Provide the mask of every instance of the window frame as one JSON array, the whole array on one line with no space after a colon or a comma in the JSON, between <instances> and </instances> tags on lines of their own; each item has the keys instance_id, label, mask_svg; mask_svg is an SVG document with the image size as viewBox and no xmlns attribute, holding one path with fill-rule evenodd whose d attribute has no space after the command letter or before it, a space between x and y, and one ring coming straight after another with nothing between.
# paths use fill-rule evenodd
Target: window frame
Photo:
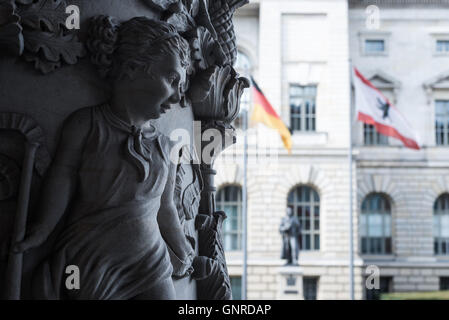
<instances>
[{"instance_id":1,"label":"window frame","mask_svg":"<svg viewBox=\"0 0 449 320\"><path fill-rule=\"evenodd\" d=\"M289 107L290 123L290 127L293 133L306 133L317 132L317 104L318 88L318 84L314 83L306 84L307 85L292 82L288 84L288 95ZM293 113L293 105L292 101L295 99L299 99L302 100L299 113ZM303 95L293 95L291 91L295 88L303 90ZM314 94L306 94L305 91L308 88L314 88ZM295 127L295 123L294 118L297 122L299 118L299 129ZM311 108L309 104L308 109L304 102L309 103L314 107ZM308 112L308 110L313 109L313 112Z\"/></svg>"},{"instance_id":2,"label":"window frame","mask_svg":"<svg viewBox=\"0 0 449 320\"><path fill-rule=\"evenodd\" d=\"M449 51L438 51L438 42L441 41L449 41L449 33L432 33L431 36L432 45L433 51L433 55L437 57L446 57L449 55Z\"/></svg>"},{"instance_id":3,"label":"window frame","mask_svg":"<svg viewBox=\"0 0 449 320\"><path fill-rule=\"evenodd\" d=\"M359 251L361 255L365 256L369 255L374 256L392 256L394 251L393 246L393 225L394 221L393 216L393 210L392 203L389 196L383 193L373 192L363 198L360 210L359 223L360 237ZM363 215L378 214L380 213L381 217L381 223L382 237L376 237L370 236L369 221L369 216L366 216L366 223L364 224L363 220L365 219ZM378 212L375 212L374 209L366 208L365 205L368 206L373 197L384 200L381 204ZM389 234L385 234L386 226L387 226L386 219L389 215ZM380 242L380 250L373 250L373 246L379 246ZM366 242L366 250L365 252L364 239ZM385 204L388 204L389 210L387 210ZM368 235L364 235L364 228L365 232ZM374 240L377 240L377 245ZM389 241L388 246L386 241Z\"/></svg>"},{"instance_id":4,"label":"window frame","mask_svg":"<svg viewBox=\"0 0 449 320\"><path fill-rule=\"evenodd\" d=\"M386 51L386 40L383 38L365 38L364 41L363 45L364 47L364 51L365 55L384 55ZM382 43L382 50L378 51L374 51L372 50L368 51L368 42L378 42Z\"/></svg>"},{"instance_id":5,"label":"window frame","mask_svg":"<svg viewBox=\"0 0 449 320\"><path fill-rule=\"evenodd\" d=\"M360 53L362 56L385 57L389 55L390 45L390 32L359 32L359 41ZM384 45L384 50L377 52L374 51L369 53L366 49L366 41L383 41Z\"/></svg>"},{"instance_id":6,"label":"window frame","mask_svg":"<svg viewBox=\"0 0 449 320\"><path fill-rule=\"evenodd\" d=\"M449 237L442 237L442 225L441 220L443 215L449 215L449 193L443 193L435 200L433 208L433 235L434 251L434 255L440 257L449 257ZM435 226L438 225L438 230L436 233ZM442 203L444 200L444 210ZM438 220L438 223L435 221Z\"/></svg>"},{"instance_id":7,"label":"window frame","mask_svg":"<svg viewBox=\"0 0 449 320\"><path fill-rule=\"evenodd\" d=\"M235 217L237 220L237 229L231 231L227 231L225 225L227 223L231 223L232 217L227 213L228 217L223 223L223 229L222 227L223 237L223 243L225 251L242 251L243 225L242 227L243 219L243 214L242 191L242 187L237 184L229 184L221 187L217 190L215 200L216 198L216 209L221 210L226 212L225 207L228 206L236 206L236 210L237 216ZM225 192L226 188L237 188L237 200L225 201ZM226 248L226 235L237 235L237 248ZM220 192L223 192L223 200L221 200L220 196Z\"/></svg>"},{"instance_id":8,"label":"window frame","mask_svg":"<svg viewBox=\"0 0 449 320\"><path fill-rule=\"evenodd\" d=\"M445 147L449 146L449 99L443 99L438 98L434 99L434 123L435 129L434 133L435 141L435 145L438 147ZM442 119L443 126L442 130L443 138L443 143L438 143L442 141L439 138L439 128L437 125L437 120L439 116L438 112L437 107L438 102L442 102L446 104L446 109L443 116L442 115L443 121Z\"/></svg>"},{"instance_id":9,"label":"window frame","mask_svg":"<svg viewBox=\"0 0 449 320\"><path fill-rule=\"evenodd\" d=\"M439 289L440 291L444 291L449 290L449 276L442 276L440 277L439 278Z\"/></svg>"},{"instance_id":10,"label":"window frame","mask_svg":"<svg viewBox=\"0 0 449 320\"><path fill-rule=\"evenodd\" d=\"M378 132L374 125L370 125L365 123L363 123L363 146L369 147L384 146L389 146L389 141L388 136L386 136ZM367 142L367 136L370 135L371 140L371 144Z\"/></svg>"},{"instance_id":11,"label":"window frame","mask_svg":"<svg viewBox=\"0 0 449 320\"><path fill-rule=\"evenodd\" d=\"M242 300L242 276L240 275L230 275L230 280L232 296L233 300ZM233 282L239 282L239 284L238 285L240 290L236 290L235 287L235 283L233 286ZM233 294L236 293L239 292L239 296L237 297Z\"/></svg>"},{"instance_id":12,"label":"window frame","mask_svg":"<svg viewBox=\"0 0 449 320\"><path fill-rule=\"evenodd\" d=\"M304 300L317 300L318 296L319 288L319 276L304 276L303 279L303 294ZM315 291L313 295L313 299L312 297L307 295L307 290L306 290L309 285L314 286ZM306 283L309 282L311 283Z\"/></svg>"},{"instance_id":13,"label":"window frame","mask_svg":"<svg viewBox=\"0 0 449 320\"><path fill-rule=\"evenodd\" d=\"M306 252L317 252L321 250L321 198L319 193L313 186L307 185L298 185L290 190L287 197L287 206L292 208L294 215L297 216L301 224L301 251ZM309 199L302 201L298 201L298 193L309 188ZM306 229L307 221L306 213L307 208L308 206L310 214L308 221L310 229ZM306 249L307 237L309 237L310 249ZM303 208L300 210L303 216L298 216L299 207ZM319 214L315 215L317 206ZM315 227L317 226L316 219L318 222L318 228Z\"/></svg>"},{"instance_id":14,"label":"window frame","mask_svg":"<svg viewBox=\"0 0 449 320\"><path fill-rule=\"evenodd\" d=\"M449 39L436 39L436 53L439 55L449 55ZM446 49L441 51L438 50L439 46L439 42L444 42L445 44Z\"/></svg>"}]
</instances>

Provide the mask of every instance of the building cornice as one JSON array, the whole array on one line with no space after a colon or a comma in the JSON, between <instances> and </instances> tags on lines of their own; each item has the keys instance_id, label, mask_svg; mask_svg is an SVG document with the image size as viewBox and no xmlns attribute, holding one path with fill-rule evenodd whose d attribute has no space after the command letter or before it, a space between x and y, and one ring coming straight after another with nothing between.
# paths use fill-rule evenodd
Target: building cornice
<instances>
[{"instance_id":1,"label":"building cornice","mask_svg":"<svg viewBox=\"0 0 449 320\"><path fill-rule=\"evenodd\" d=\"M405 6L424 6L427 8L434 8L449 7L449 0L348 0L349 8L366 7L370 5L375 5L385 7L390 7L395 8L393 7L401 8Z\"/></svg>"}]
</instances>

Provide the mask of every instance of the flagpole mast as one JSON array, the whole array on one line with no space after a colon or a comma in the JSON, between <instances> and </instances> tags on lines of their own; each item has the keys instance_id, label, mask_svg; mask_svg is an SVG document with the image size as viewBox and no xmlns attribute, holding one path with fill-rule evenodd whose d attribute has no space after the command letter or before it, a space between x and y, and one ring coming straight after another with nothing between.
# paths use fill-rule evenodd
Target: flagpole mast
<instances>
[{"instance_id":1,"label":"flagpole mast","mask_svg":"<svg viewBox=\"0 0 449 320\"><path fill-rule=\"evenodd\" d=\"M242 300L247 300L247 262L248 258L247 253L247 174L248 152L248 109L243 110L244 120L244 139L243 162L243 179L242 198L243 214L242 219L243 237L242 241L243 251L243 263L242 286Z\"/></svg>"},{"instance_id":2,"label":"flagpole mast","mask_svg":"<svg viewBox=\"0 0 449 320\"><path fill-rule=\"evenodd\" d=\"M353 75L352 67L352 63L350 59L349 63L350 69L350 95L349 126L349 153L348 157L349 163L349 247L349 266L350 288L350 299L354 301L354 263L353 230L353 143L352 112L354 103L353 99L352 88L352 73Z\"/></svg>"}]
</instances>

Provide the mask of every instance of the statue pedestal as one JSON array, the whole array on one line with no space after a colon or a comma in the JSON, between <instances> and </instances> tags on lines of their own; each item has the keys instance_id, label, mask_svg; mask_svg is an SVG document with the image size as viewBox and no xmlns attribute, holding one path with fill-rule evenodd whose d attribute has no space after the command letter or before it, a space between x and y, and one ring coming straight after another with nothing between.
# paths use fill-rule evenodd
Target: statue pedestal
<instances>
[{"instance_id":1,"label":"statue pedestal","mask_svg":"<svg viewBox=\"0 0 449 320\"><path fill-rule=\"evenodd\" d=\"M303 289L303 272L301 266L284 266L278 269L280 279L279 283L279 287L277 299L282 300L304 300Z\"/></svg>"}]
</instances>

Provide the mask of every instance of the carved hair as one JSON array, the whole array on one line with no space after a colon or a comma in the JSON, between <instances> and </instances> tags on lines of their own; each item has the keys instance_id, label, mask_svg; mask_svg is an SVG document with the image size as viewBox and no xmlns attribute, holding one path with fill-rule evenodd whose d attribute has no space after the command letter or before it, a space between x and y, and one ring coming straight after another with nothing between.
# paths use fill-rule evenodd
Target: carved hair
<instances>
[{"instance_id":1,"label":"carved hair","mask_svg":"<svg viewBox=\"0 0 449 320\"><path fill-rule=\"evenodd\" d=\"M132 79L136 70L144 70L150 74L151 66L160 58L169 54L176 54L180 56L182 66L187 69L191 63L189 44L183 37L179 35L174 27L166 22L153 20L143 17L134 18L121 24L116 20L107 16L97 16L92 18L87 42L87 46L91 54L91 61L98 67L100 74L104 77L110 77L114 79L120 79L127 77Z\"/></svg>"}]
</instances>

